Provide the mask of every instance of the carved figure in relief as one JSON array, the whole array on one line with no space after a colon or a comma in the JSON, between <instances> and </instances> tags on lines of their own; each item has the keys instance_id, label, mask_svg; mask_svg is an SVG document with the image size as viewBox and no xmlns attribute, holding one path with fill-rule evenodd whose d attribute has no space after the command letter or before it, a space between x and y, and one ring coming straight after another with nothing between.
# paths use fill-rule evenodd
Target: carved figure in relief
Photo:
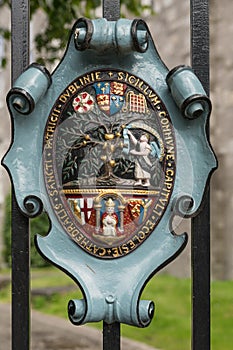
<instances>
[{"instance_id":1,"label":"carved figure in relief","mask_svg":"<svg viewBox=\"0 0 233 350\"><path fill-rule=\"evenodd\" d=\"M110 198L106 201L106 212L104 213L103 214L101 219L103 227L103 235L106 236L117 236L117 231L118 217L116 213L115 212L115 205L114 201Z\"/></svg>"},{"instance_id":2,"label":"carved figure in relief","mask_svg":"<svg viewBox=\"0 0 233 350\"><path fill-rule=\"evenodd\" d=\"M153 151L149 143L149 135L146 133L142 134L139 140L137 140L135 136L132 134L130 130L126 130L132 143L134 147L134 148L130 150L130 154L132 154L136 156L135 167L135 178L136 180L135 185L150 186L150 181L151 175L149 171L152 166L152 164L149 158L149 154Z\"/></svg>"}]
</instances>

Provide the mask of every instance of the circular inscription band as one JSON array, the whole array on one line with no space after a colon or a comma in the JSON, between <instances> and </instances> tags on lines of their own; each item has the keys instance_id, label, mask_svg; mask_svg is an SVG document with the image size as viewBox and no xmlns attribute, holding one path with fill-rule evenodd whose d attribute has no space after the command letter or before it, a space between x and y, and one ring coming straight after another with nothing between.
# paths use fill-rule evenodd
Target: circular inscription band
<instances>
[{"instance_id":1,"label":"circular inscription band","mask_svg":"<svg viewBox=\"0 0 233 350\"><path fill-rule=\"evenodd\" d=\"M124 256L135 250L155 229L167 208L174 185L176 170L176 149L173 125L164 104L154 90L142 79L125 71L102 70L91 72L77 78L67 86L57 99L49 114L44 134L43 164L45 184L52 208L64 231L86 252L99 258L116 258Z\"/></svg>"}]
</instances>

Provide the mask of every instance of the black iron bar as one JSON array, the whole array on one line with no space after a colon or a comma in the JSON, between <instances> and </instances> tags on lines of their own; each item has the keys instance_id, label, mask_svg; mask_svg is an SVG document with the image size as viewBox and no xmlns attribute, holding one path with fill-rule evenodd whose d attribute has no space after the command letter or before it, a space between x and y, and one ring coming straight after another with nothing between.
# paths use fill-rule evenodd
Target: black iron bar
<instances>
[{"instance_id":1,"label":"black iron bar","mask_svg":"<svg viewBox=\"0 0 233 350\"><path fill-rule=\"evenodd\" d=\"M109 21L115 21L119 19L120 17L120 0L103 0L103 17L107 19Z\"/></svg>"},{"instance_id":2,"label":"black iron bar","mask_svg":"<svg viewBox=\"0 0 233 350\"><path fill-rule=\"evenodd\" d=\"M210 342L210 191L207 187L202 209L198 216L192 219L192 294L193 298L192 303L192 350L210 350ZM209 0L191 0L190 4L191 24L191 48L192 66L195 72L201 81L205 89L207 94L209 94Z\"/></svg>"},{"instance_id":3,"label":"black iron bar","mask_svg":"<svg viewBox=\"0 0 233 350\"><path fill-rule=\"evenodd\" d=\"M30 349L30 248L29 225L29 220L21 212L16 201L13 186L12 187L12 350L26 350ZM11 76L12 84L28 65L29 61L29 0L11 0Z\"/></svg>"},{"instance_id":4,"label":"black iron bar","mask_svg":"<svg viewBox=\"0 0 233 350\"><path fill-rule=\"evenodd\" d=\"M111 324L107 324L106 322L103 322L103 350L120 350L120 323L116 322ZM103 0L103 18L105 18L109 21L115 21L119 19L120 17L120 0Z\"/></svg>"},{"instance_id":5,"label":"black iron bar","mask_svg":"<svg viewBox=\"0 0 233 350\"><path fill-rule=\"evenodd\" d=\"M106 322L103 322L103 350L120 350L120 323L116 322L111 324L107 324Z\"/></svg>"}]
</instances>

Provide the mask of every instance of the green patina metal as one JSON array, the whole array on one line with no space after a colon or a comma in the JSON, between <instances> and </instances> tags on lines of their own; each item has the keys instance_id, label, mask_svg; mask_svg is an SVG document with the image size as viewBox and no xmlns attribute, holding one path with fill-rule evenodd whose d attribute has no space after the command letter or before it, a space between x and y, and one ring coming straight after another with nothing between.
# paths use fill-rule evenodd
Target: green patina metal
<instances>
[{"instance_id":1,"label":"green patina metal","mask_svg":"<svg viewBox=\"0 0 233 350\"><path fill-rule=\"evenodd\" d=\"M128 20L108 21L104 19L90 20L81 18L73 26L65 55L51 76L43 67L33 64L17 79L7 98L15 135L11 146L3 162L12 178L19 207L26 216L34 217L44 210L49 216L51 223L50 231L46 237L37 237L36 244L41 254L72 277L83 291L83 300L70 300L68 308L69 318L75 325L103 320L107 323L119 322L142 327L149 325L154 313L154 303L139 299L145 285L152 275L176 257L186 245L187 234L176 235L172 224L174 216L193 217L200 208L205 187L212 172L216 167L216 161L206 134L206 127L211 109L211 104L201 84L189 66L180 66L169 72L159 56L145 22L141 20Z\"/></svg>"}]
</instances>

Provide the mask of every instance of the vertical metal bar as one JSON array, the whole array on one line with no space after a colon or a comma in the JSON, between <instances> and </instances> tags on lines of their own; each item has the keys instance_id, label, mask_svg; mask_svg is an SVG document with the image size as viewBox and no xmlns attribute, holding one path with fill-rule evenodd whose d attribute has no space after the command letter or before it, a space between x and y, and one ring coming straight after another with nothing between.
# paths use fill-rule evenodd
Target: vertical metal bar
<instances>
[{"instance_id":1,"label":"vertical metal bar","mask_svg":"<svg viewBox=\"0 0 233 350\"><path fill-rule=\"evenodd\" d=\"M103 350L120 350L120 323L117 322L112 324L108 324L104 322L103 325Z\"/></svg>"},{"instance_id":2,"label":"vertical metal bar","mask_svg":"<svg viewBox=\"0 0 233 350\"><path fill-rule=\"evenodd\" d=\"M108 324L105 322L103 322L103 350L120 350L120 323L116 322L112 324ZM105 18L109 21L117 21L120 17L120 0L103 0L103 18Z\"/></svg>"},{"instance_id":3,"label":"vertical metal bar","mask_svg":"<svg viewBox=\"0 0 233 350\"><path fill-rule=\"evenodd\" d=\"M192 312L192 350L210 350L210 193L208 188L205 194L205 198L202 210L197 217L192 219L192 293L193 297ZM192 66L195 72L201 81L205 89L207 94L209 94L209 0L191 0L191 6L190 10L191 16L191 48Z\"/></svg>"},{"instance_id":4,"label":"vertical metal bar","mask_svg":"<svg viewBox=\"0 0 233 350\"><path fill-rule=\"evenodd\" d=\"M119 19L120 17L120 1L118 0L103 0L103 17L107 19L109 21L115 21Z\"/></svg>"},{"instance_id":5,"label":"vertical metal bar","mask_svg":"<svg viewBox=\"0 0 233 350\"><path fill-rule=\"evenodd\" d=\"M202 83L205 89L207 94L209 94L209 0L191 0L191 7L190 11L191 17L191 51L192 67Z\"/></svg>"},{"instance_id":6,"label":"vertical metal bar","mask_svg":"<svg viewBox=\"0 0 233 350\"><path fill-rule=\"evenodd\" d=\"M29 221L20 211L15 198L14 189L12 189L12 350L16 350L20 349L27 350L30 348L30 248L29 225ZM25 69L29 62L29 0L11 0L11 74L12 84L16 79Z\"/></svg>"},{"instance_id":7,"label":"vertical metal bar","mask_svg":"<svg viewBox=\"0 0 233 350\"><path fill-rule=\"evenodd\" d=\"M29 0L12 0L11 3L11 64L11 68L12 84L16 80L19 75L25 70L29 63L29 46L30 16L30 9Z\"/></svg>"}]
</instances>

